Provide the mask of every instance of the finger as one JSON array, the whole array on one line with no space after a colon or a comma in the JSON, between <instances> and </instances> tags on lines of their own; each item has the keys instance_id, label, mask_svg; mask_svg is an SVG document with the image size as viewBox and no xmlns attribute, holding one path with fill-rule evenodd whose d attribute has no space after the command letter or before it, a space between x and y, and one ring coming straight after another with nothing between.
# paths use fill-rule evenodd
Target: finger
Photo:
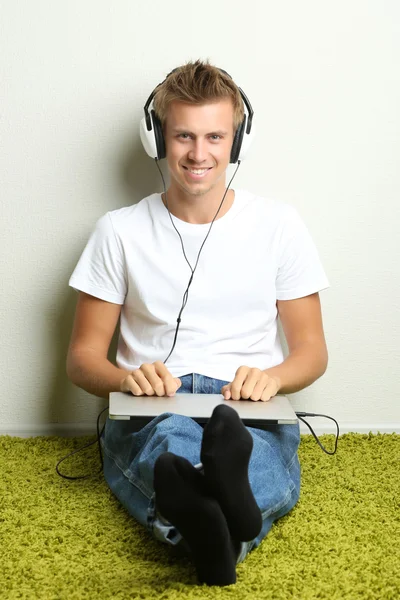
<instances>
[{"instance_id":1,"label":"finger","mask_svg":"<svg viewBox=\"0 0 400 600\"><path fill-rule=\"evenodd\" d=\"M241 392L243 383L243 379L236 376L232 383L230 389L230 393L232 400L240 400L242 397Z\"/></svg>"},{"instance_id":2,"label":"finger","mask_svg":"<svg viewBox=\"0 0 400 600\"><path fill-rule=\"evenodd\" d=\"M154 392L151 387L149 383L142 372L138 368L128 376L126 381L130 391L136 396L145 395L152 395L151 392L154 394Z\"/></svg>"},{"instance_id":3,"label":"finger","mask_svg":"<svg viewBox=\"0 0 400 600\"><path fill-rule=\"evenodd\" d=\"M181 381L173 376L167 368L164 363L160 361L157 361L150 366L154 367L152 371L154 379L154 384L158 388L154 388L158 396L166 395L171 396L175 395L176 390L181 386Z\"/></svg>"},{"instance_id":4,"label":"finger","mask_svg":"<svg viewBox=\"0 0 400 600\"><path fill-rule=\"evenodd\" d=\"M254 388L249 397L252 401L257 401L261 400L261 397L264 391L267 386L268 382L269 379L267 374L261 372L261 376L254 387Z\"/></svg>"},{"instance_id":5,"label":"finger","mask_svg":"<svg viewBox=\"0 0 400 600\"><path fill-rule=\"evenodd\" d=\"M171 375L168 369L165 364L161 361L155 361L151 366L153 367L155 371L161 378L167 375Z\"/></svg>"},{"instance_id":6,"label":"finger","mask_svg":"<svg viewBox=\"0 0 400 600\"><path fill-rule=\"evenodd\" d=\"M278 389L278 385L276 381L272 379L269 379L268 383L263 392L261 395L261 400L265 402L268 401L277 394Z\"/></svg>"},{"instance_id":7,"label":"finger","mask_svg":"<svg viewBox=\"0 0 400 600\"><path fill-rule=\"evenodd\" d=\"M264 384L259 386L259 393L260 395L265 386L267 379L267 375L263 373L260 369L256 368L249 368L247 374L246 379L242 385L241 394L242 399L260 399L258 398L253 398L252 393L253 395L254 390L260 381L264 380Z\"/></svg>"},{"instance_id":8,"label":"finger","mask_svg":"<svg viewBox=\"0 0 400 600\"><path fill-rule=\"evenodd\" d=\"M251 368L245 366L241 366L237 371L234 379L232 383L230 384L231 396L233 400L241 400L241 395L243 384Z\"/></svg>"},{"instance_id":9,"label":"finger","mask_svg":"<svg viewBox=\"0 0 400 600\"><path fill-rule=\"evenodd\" d=\"M221 388L221 393L224 397L225 400L227 400L231 399L231 384L227 384Z\"/></svg>"},{"instance_id":10,"label":"finger","mask_svg":"<svg viewBox=\"0 0 400 600\"><path fill-rule=\"evenodd\" d=\"M269 401L272 397L271 392L267 389L265 389L261 396L260 400L263 402L265 402Z\"/></svg>"},{"instance_id":11,"label":"finger","mask_svg":"<svg viewBox=\"0 0 400 600\"><path fill-rule=\"evenodd\" d=\"M121 383L121 387L120 388L122 392L129 392L136 396L143 395L143 393L139 385L136 383L131 374L128 374Z\"/></svg>"},{"instance_id":12,"label":"finger","mask_svg":"<svg viewBox=\"0 0 400 600\"><path fill-rule=\"evenodd\" d=\"M246 381L243 383L241 395L244 400L259 400L262 393L264 389L268 379L267 375L258 369L250 369L247 375Z\"/></svg>"},{"instance_id":13,"label":"finger","mask_svg":"<svg viewBox=\"0 0 400 600\"><path fill-rule=\"evenodd\" d=\"M157 372L154 364L145 363L139 368L144 374L146 378L149 382L152 388L157 396L165 396L165 389L163 380L159 376Z\"/></svg>"},{"instance_id":14,"label":"finger","mask_svg":"<svg viewBox=\"0 0 400 600\"><path fill-rule=\"evenodd\" d=\"M235 378L231 385L230 392L230 393L232 400L240 400L242 397L242 392L241 394L242 389L242 385L243 383L242 379L239 379Z\"/></svg>"},{"instance_id":15,"label":"finger","mask_svg":"<svg viewBox=\"0 0 400 600\"><path fill-rule=\"evenodd\" d=\"M135 380L140 384L143 390L146 395L164 395L164 388L163 384L161 380L155 372L154 365L145 363L140 366L140 369L133 372ZM143 388L143 384L144 385L146 389Z\"/></svg>"},{"instance_id":16,"label":"finger","mask_svg":"<svg viewBox=\"0 0 400 600\"><path fill-rule=\"evenodd\" d=\"M181 387L182 383L179 378L174 378L170 373L170 375L169 379L168 376L164 381L165 395L170 397L174 396L177 390Z\"/></svg>"}]
</instances>

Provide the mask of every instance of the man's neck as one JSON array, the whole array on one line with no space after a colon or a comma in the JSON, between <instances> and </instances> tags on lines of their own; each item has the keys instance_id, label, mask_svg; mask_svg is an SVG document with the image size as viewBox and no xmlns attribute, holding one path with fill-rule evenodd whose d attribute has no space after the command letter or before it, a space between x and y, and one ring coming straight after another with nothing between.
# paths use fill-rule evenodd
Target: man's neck
<instances>
[{"instance_id":1,"label":"man's neck","mask_svg":"<svg viewBox=\"0 0 400 600\"><path fill-rule=\"evenodd\" d=\"M212 189L207 194L196 196L187 194L182 190L177 190L171 185L167 192L168 209L172 215L181 220L194 224L206 224L212 222L222 201L226 188L221 191ZM222 205L215 220L217 220L225 215L229 210L233 204L235 196L235 191L229 188ZM162 194L162 201L166 207L165 194Z\"/></svg>"}]
</instances>

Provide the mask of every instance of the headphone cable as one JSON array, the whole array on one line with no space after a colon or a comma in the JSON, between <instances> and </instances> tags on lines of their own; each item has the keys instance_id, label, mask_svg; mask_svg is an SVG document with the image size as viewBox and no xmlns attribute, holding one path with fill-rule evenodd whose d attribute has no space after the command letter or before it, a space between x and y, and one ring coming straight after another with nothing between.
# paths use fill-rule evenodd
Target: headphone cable
<instances>
[{"instance_id":1,"label":"headphone cable","mask_svg":"<svg viewBox=\"0 0 400 600\"><path fill-rule=\"evenodd\" d=\"M182 238L172 218L168 205L167 193L166 186L163 174L158 164L158 160L156 157L155 162L160 173L163 184L164 191L166 202L166 206L172 224L180 239L183 253L186 261L187 262L192 273L187 287L183 296L183 302L177 318L177 325L172 347L167 357L163 362L165 364L171 355L175 347L181 320L181 316L188 299L188 292L193 280L193 277L197 267L202 249L211 231L211 229L224 201L230 186L239 168L242 161L238 160L238 164L232 177L229 182L217 211L211 223L206 236L203 241L198 254L194 269L192 267L186 255Z\"/></svg>"},{"instance_id":2,"label":"headphone cable","mask_svg":"<svg viewBox=\"0 0 400 600\"><path fill-rule=\"evenodd\" d=\"M89 447L98 442L98 446L101 465L101 467L97 474L103 471L104 464L101 450L101 446L100 439L103 432L105 428L105 422L100 433L99 431L99 425L100 417L104 411L109 409L109 406L106 406L99 414L97 418L97 438L93 441L72 452L64 457L57 463L56 467L56 471L58 475L66 479L71 480L85 479L95 476L92 474L82 476L69 476L64 474L60 472L58 467L64 460L77 453Z\"/></svg>"}]
</instances>

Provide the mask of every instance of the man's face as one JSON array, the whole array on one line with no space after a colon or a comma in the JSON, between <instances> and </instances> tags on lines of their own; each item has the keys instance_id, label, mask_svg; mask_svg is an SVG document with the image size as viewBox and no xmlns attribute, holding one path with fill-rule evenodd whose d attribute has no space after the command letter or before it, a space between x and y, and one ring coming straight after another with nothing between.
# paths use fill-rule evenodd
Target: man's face
<instances>
[{"instance_id":1,"label":"man's face","mask_svg":"<svg viewBox=\"0 0 400 600\"><path fill-rule=\"evenodd\" d=\"M171 188L177 185L189 195L197 196L204 195L218 184L223 188L225 187L225 173L230 160L230 156L234 133L233 120L233 105L230 99L226 99L200 105L189 104L178 101L171 102L168 109L165 128L166 156L171 177Z\"/></svg>"}]
</instances>

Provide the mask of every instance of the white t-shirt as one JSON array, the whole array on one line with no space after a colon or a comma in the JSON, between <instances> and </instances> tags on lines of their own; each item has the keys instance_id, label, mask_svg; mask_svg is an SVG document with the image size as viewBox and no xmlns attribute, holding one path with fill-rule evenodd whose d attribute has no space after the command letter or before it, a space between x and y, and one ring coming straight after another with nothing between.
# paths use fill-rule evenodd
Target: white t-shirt
<instances>
[{"instance_id":1,"label":"white t-shirt","mask_svg":"<svg viewBox=\"0 0 400 600\"><path fill-rule=\"evenodd\" d=\"M238 368L243 365L265 369L281 363L284 359L277 328L277 300L296 299L328 288L329 284L316 248L306 227L295 208L284 202L260 197L243 190L236 190L233 205L225 215L214 222L202 250L182 315L176 345L166 365L174 377L195 373L232 382ZM171 222L171 217L181 235L188 260L194 270L199 250L210 228L210 224L190 224L169 214L159 194L152 194L137 204L108 212L98 220L94 230L69 281L69 286L106 301L122 305L116 362L119 367L128 370L139 368L143 363L164 362L172 347L178 317L192 271L184 257L180 239Z\"/></svg>"}]
</instances>

